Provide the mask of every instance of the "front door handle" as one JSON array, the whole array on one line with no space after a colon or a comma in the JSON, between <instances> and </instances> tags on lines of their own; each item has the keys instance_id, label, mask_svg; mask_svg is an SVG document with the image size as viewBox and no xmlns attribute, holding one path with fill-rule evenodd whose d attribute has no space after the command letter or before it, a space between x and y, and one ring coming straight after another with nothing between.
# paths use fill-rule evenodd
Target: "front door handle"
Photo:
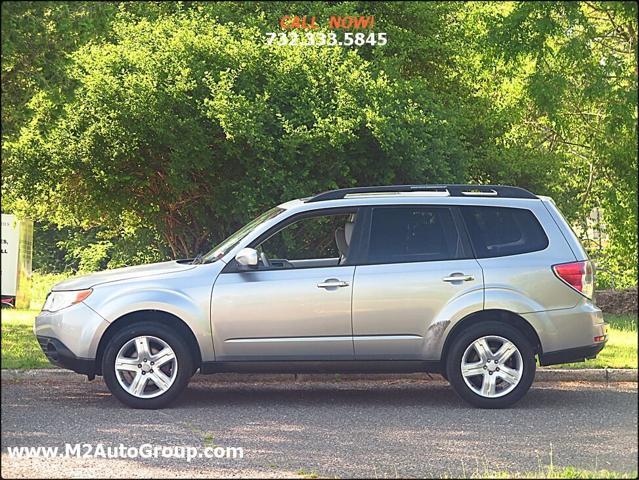
<instances>
[{"instance_id":1,"label":"front door handle","mask_svg":"<svg viewBox=\"0 0 639 480\"><path fill-rule=\"evenodd\" d=\"M475 278L471 275L467 275L462 273L455 273L443 278L442 280L446 282L450 282L469 281L473 281L474 279Z\"/></svg>"},{"instance_id":2,"label":"front door handle","mask_svg":"<svg viewBox=\"0 0 639 480\"><path fill-rule=\"evenodd\" d=\"M341 281L337 279L328 279L323 282L318 284L317 285L318 288L328 288L345 287L349 286L349 282L343 281Z\"/></svg>"}]
</instances>

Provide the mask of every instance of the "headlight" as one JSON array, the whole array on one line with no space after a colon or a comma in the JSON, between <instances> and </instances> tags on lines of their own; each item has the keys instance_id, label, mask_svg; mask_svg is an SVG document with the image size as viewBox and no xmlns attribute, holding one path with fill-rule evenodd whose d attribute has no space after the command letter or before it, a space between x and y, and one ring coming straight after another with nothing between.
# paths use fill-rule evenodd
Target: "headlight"
<instances>
[{"instance_id":1,"label":"headlight","mask_svg":"<svg viewBox=\"0 0 639 480\"><path fill-rule=\"evenodd\" d=\"M84 300L92 293L92 289L85 289L87 290L63 291L53 291L49 293L42 309L44 311L55 312L71 306Z\"/></svg>"}]
</instances>

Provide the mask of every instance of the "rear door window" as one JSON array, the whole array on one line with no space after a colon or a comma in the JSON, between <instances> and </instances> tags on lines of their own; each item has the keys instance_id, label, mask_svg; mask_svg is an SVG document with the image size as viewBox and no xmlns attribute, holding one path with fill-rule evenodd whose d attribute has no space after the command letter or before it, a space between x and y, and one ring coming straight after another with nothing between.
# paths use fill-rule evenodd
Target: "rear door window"
<instances>
[{"instance_id":1,"label":"rear door window","mask_svg":"<svg viewBox=\"0 0 639 480\"><path fill-rule=\"evenodd\" d=\"M463 254L461 239L449 208L439 207L426 207L384 207L374 208L372 214L370 236L367 261L372 264L435 261L455 259L461 258Z\"/></svg>"},{"instance_id":2,"label":"rear door window","mask_svg":"<svg viewBox=\"0 0 639 480\"><path fill-rule=\"evenodd\" d=\"M548 246L548 239L542 227L531 210L505 207L466 206L461 208L462 214L468 229L472 244L478 258L487 258L514 255L543 250Z\"/></svg>"}]
</instances>

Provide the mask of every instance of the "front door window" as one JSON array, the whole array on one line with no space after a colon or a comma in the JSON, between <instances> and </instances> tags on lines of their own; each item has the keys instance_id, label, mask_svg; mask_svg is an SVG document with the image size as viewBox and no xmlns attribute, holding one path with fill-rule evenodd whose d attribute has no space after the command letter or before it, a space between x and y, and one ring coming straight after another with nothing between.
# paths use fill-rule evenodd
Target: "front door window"
<instances>
[{"instance_id":1,"label":"front door window","mask_svg":"<svg viewBox=\"0 0 639 480\"><path fill-rule=\"evenodd\" d=\"M257 247L260 257L260 268L265 269L290 268L299 268L319 266L337 266L347 263L355 222L356 215L352 213L339 213L303 218L285 227L263 242Z\"/></svg>"}]
</instances>

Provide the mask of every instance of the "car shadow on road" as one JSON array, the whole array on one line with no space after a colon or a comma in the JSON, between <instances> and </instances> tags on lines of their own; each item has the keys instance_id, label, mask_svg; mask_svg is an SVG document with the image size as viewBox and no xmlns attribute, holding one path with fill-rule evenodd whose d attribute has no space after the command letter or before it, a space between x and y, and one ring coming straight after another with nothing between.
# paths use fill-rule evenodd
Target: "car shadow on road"
<instances>
[{"instance_id":1,"label":"car shadow on road","mask_svg":"<svg viewBox=\"0 0 639 480\"><path fill-rule=\"evenodd\" d=\"M232 383L216 382L212 379L193 381L188 387L168 409L202 409L244 406L248 407L274 405L292 408L300 406L337 407L422 407L456 409L469 409L473 408L459 398L448 383L440 381L407 381L401 380L386 382L379 381L359 382L261 382ZM620 403L636 402L637 389L618 389L613 386L607 388L601 385L576 385L560 383L554 384L547 383L542 386L533 385L530 391L512 408L528 410L575 408L592 406L592 400L611 392ZM51 382L45 390L40 388L33 392L28 387L18 401L23 405L45 401L52 404L80 407L90 406L102 409L117 409L126 408L112 396L101 379L90 382ZM10 384L3 382L3 386L9 389L13 388ZM3 394L3 406L7 400Z\"/></svg>"},{"instance_id":2,"label":"car shadow on road","mask_svg":"<svg viewBox=\"0 0 639 480\"><path fill-rule=\"evenodd\" d=\"M190 386L178 400L173 404L171 408L205 408L214 404L218 407L251 406L258 404L264 405L270 403L289 406L310 405L325 406L329 405L342 407L351 405L366 406L422 407L440 407L466 409L471 407L457 396L449 385L444 383L431 384L427 383L403 384L399 382L392 385L370 383L365 385L339 384L233 384L227 385L217 384L209 385L200 383ZM569 405L573 408L592 405L593 391L586 388L537 388L533 385L530 391L513 408L529 410L562 408ZM616 391L615 394L629 401L636 401L636 391ZM604 390L595 388L595 392Z\"/></svg>"},{"instance_id":3,"label":"car shadow on road","mask_svg":"<svg viewBox=\"0 0 639 480\"><path fill-rule=\"evenodd\" d=\"M219 406L234 406L264 404L271 402L275 404L294 406L300 405L335 406L346 406L350 405L369 406L392 405L398 407L409 407L441 404L463 406L463 403L448 386L428 389L409 386L388 386L370 385L364 386L334 385L294 384L245 385L235 384L224 386L216 386L201 385L189 386L188 390L175 402L174 407L195 407L213 402Z\"/></svg>"}]
</instances>

